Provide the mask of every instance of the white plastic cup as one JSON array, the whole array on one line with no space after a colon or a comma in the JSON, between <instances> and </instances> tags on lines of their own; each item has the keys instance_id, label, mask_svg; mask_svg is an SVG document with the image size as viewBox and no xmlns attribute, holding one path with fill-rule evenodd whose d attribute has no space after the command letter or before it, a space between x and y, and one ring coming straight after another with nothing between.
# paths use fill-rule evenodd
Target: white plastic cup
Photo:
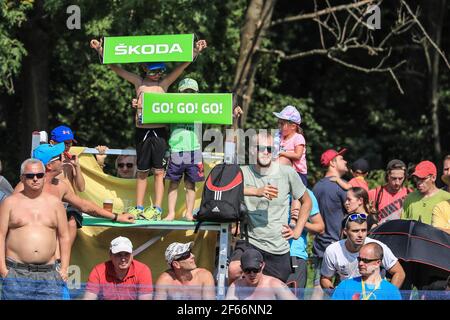
<instances>
[{"instance_id":1,"label":"white plastic cup","mask_svg":"<svg viewBox=\"0 0 450 320\"><path fill-rule=\"evenodd\" d=\"M103 202L103 209L104 209L112 213L113 211L113 200L109 199L105 199Z\"/></svg>"}]
</instances>

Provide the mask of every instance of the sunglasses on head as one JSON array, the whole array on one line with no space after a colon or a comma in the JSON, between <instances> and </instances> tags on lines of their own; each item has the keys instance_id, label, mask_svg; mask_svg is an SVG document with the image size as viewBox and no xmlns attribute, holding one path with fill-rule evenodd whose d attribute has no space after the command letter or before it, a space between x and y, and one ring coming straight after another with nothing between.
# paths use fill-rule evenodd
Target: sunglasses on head
<instances>
[{"instance_id":1,"label":"sunglasses on head","mask_svg":"<svg viewBox=\"0 0 450 320\"><path fill-rule=\"evenodd\" d=\"M243 271L243 272L248 274L251 273L257 273L261 272L261 268L245 268Z\"/></svg>"},{"instance_id":2,"label":"sunglasses on head","mask_svg":"<svg viewBox=\"0 0 450 320\"><path fill-rule=\"evenodd\" d=\"M357 261L360 262L362 261L363 262L367 264L368 263L376 261L380 260L382 260L377 258L375 259L369 259L365 258L357 257Z\"/></svg>"},{"instance_id":3,"label":"sunglasses on head","mask_svg":"<svg viewBox=\"0 0 450 320\"><path fill-rule=\"evenodd\" d=\"M191 254L191 251L188 251L184 253L176 259L174 260L176 261L180 261L185 260L189 258L190 258Z\"/></svg>"},{"instance_id":4,"label":"sunglasses on head","mask_svg":"<svg viewBox=\"0 0 450 320\"><path fill-rule=\"evenodd\" d=\"M22 175L27 179L34 179L36 176L38 179L42 179L44 177L45 173L41 172L42 173L26 173Z\"/></svg>"},{"instance_id":5,"label":"sunglasses on head","mask_svg":"<svg viewBox=\"0 0 450 320\"><path fill-rule=\"evenodd\" d=\"M274 147L270 146L266 146L260 145L258 147L258 152L261 152L262 153L266 151L266 149L268 153L272 153L272 148Z\"/></svg>"},{"instance_id":6,"label":"sunglasses on head","mask_svg":"<svg viewBox=\"0 0 450 320\"><path fill-rule=\"evenodd\" d=\"M131 168L135 165L132 163L118 163L118 167L120 168L124 168L126 166L127 168Z\"/></svg>"},{"instance_id":7,"label":"sunglasses on head","mask_svg":"<svg viewBox=\"0 0 450 320\"><path fill-rule=\"evenodd\" d=\"M348 222L351 221L363 220L363 221L367 220L367 214L363 213L357 213L355 214L351 214L346 218L345 223L345 227L347 227Z\"/></svg>"}]
</instances>

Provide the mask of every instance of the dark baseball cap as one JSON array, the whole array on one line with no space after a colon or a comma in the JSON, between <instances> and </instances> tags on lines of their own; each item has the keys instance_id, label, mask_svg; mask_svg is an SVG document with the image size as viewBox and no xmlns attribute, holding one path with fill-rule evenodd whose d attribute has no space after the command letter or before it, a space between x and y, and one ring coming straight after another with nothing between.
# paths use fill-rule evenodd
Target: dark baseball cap
<instances>
[{"instance_id":1,"label":"dark baseball cap","mask_svg":"<svg viewBox=\"0 0 450 320\"><path fill-rule=\"evenodd\" d=\"M249 269L257 269L261 268L261 264L263 263L263 256L258 250L251 248L245 250L241 257L240 262L241 260L241 268L242 270Z\"/></svg>"},{"instance_id":2,"label":"dark baseball cap","mask_svg":"<svg viewBox=\"0 0 450 320\"><path fill-rule=\"evenodd\" d=\"M352 171L360 171L364 173L366 173L370 170L368 161L362 158L358 159L354 162L353 163L351 167Z\"/></svg>"}]
</instances>

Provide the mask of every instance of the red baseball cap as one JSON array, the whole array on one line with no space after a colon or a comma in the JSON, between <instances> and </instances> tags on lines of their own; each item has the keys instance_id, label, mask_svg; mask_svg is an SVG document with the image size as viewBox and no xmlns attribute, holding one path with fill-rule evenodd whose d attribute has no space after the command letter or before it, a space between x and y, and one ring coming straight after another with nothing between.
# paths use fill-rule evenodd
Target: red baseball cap
<instances>
[{"instance_id":1,"label":"red baseball cap","mask_svg":"<svg viewBox=\"0 0 450 320\"><path fill-rule=\"evenodd\" d=\"M339 155L340 155L344 154L347 150L348 149L344 148L338 152L337 151L333 149L329 149L324 152L321 156L321 165L325 167L329 166L330 161L332 160Z\"/></svg>"},{"instance_id":2,"label":"red baseball cap","mask_svg":"<svg viewBox=\"0 0 450 320\"><path fill-rule=\"evenodd\" d=\"M419 163L415 168L413 175L418 177L419 178L424 178L430 175L436 176L437 174L437 169L435 165L430 161L426 160Z\"/></svg>"}]
</instances>

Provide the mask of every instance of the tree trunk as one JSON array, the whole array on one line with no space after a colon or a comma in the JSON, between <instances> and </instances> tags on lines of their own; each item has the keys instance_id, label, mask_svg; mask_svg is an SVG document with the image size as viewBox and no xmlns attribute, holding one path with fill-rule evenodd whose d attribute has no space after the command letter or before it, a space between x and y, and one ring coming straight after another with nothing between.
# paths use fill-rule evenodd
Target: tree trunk
<instances>
[{"instance_id":1,"label":"tree trunk","mask_svg":"<svg viewBox=\"0 0 450 320\"><path fill-rule=\"evenodd\" d=\"M432 133L434 152L434 160L437 162L441 161L442 153L440 138L439 119L439 62L441 58L438 52L433 48L429 48L432 50L430 56L431 64L429 69L427 81L428 83L428 104L430 105L431 113ZM438 0L429 3L427 18L428 22L428 30L430 37L434 40L438 47L441 47L441 42L442 30L444 22L444 17L446 6L446 0Z\"/></svg>"},{"instance_id":2,"label":"tree trunk","mask_svg":"<svg viewBox=\"0 0 450 320\"><path fill-rule=\"evenodd\" d=\"M28 54L23 61L21 75L22 85L21 89L22 111L21 141L23 141L20 152L22 159L30 157L31 137L33 131L48 130L48 105L50 61L50 40L48 32L45 28L48 23L47 18L44 18L44 10L42 6L42 1L36 1L33 11L29 13L29 18L22 28L21 37Z\"/></svg>"},{"instance_id":3,"label":"tree trunk","mask_svg":"<svg viewBox=\"0 0 450 320\"><path fill-rule=\"evenodd\" d=\"M242 129L245 124L254 88L254 82L258 61L257 49L259 49L262 37L270 25L276 0L251 0L247 9L244 26L241 31L240 50L233 87L233 92L235 95L236 103L241 106L243 110L243 114L240 119L241 124L240 126Z\"/></svg>"}]
</instances>

